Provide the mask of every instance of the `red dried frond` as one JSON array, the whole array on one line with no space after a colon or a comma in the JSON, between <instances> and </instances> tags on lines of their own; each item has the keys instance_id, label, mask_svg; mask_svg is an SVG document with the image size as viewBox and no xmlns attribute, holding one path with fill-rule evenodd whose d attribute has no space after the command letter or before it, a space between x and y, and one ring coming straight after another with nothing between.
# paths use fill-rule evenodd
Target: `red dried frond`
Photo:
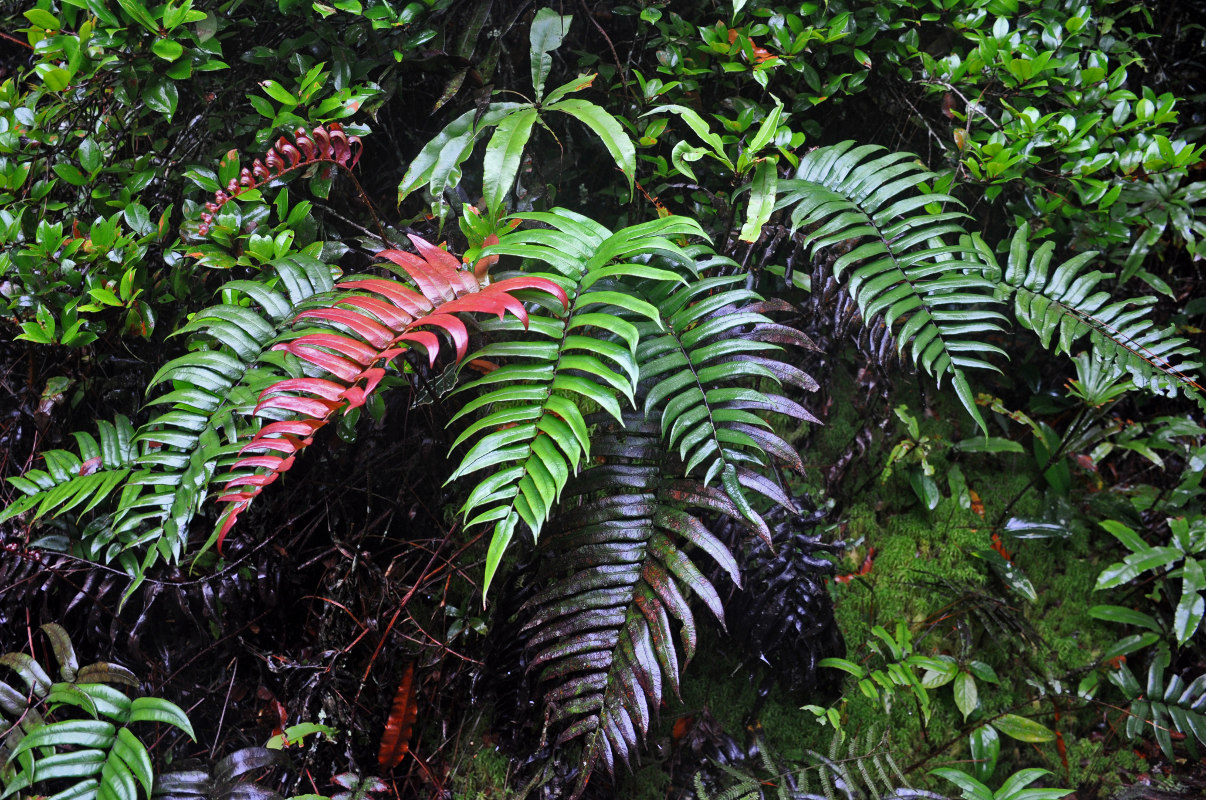
<instances>
[{"instance_id":1,"label":"red dried frond","mask_svg":"<svg viewBox=\"0 0 1206 800\"><path fill-rule=\"evenodd\" d=\"M200 236L208 234L214 217L223 205L244 192L281 177L288 172L322 163L337 165L350 171L359 161L362 151L360 137L346 135L339 123L330 123L326 128L320 125L308 132L303 127L295 130L294 143L281 136L262 159L256 159L251 168L242 169L237 180L233 178L225 189L216 191L211 202L206 203L199 228Z\"/></svg>"},{"instance_id":2,"label":"red dried frond","mask_svg":"<svg viewBox=\"0 0 1206 800\"><path fill-rule=\"evenodd\" d=\"M398 766L409 750L409 745L417 715L417 687L414 680L414 663L410 662L407 667L394 698L391 710L381 739L378 760L382 769L389 770Z\"/></svg>"},{"instance_id":3,"label":"red dried frond","mask_svg":"<svg viewBox=\"0 0 1206 800\"><path fill-rule=\"evenodd\" d=\"M228 505L220 520L217 539L219 550L238 516L263 488L292 466L297 452L312 443L314 434L340 413L362 406L384 377L388 363L414 346L422 347L433 366L440 349L439 330L453 342L457 362L466 356L470 331L457 315L466 312L494 314L502 318L508 311L527 325L527 313L521 301L510 293L523 288L548 292L568 307L568 298L560 286L547 279L527 276L506 280L483 288L455 256L415 236L410 237L419 255L391 249L378 254L403 268L416 287L380 277L355 276L338 284L340 289L362 292L334 299L325 306L297 313L293 321L326 326L330 332L309 333L273 346L325 372L325 377L288 378L277 382L261 392L254 414L291 417L266 424L240 451L219 499ZM349 140L314 129L313 142L299 138L298 149L279 147L272 152L307 154L312 148L316 158L324 148L341 153Z\"/></svg>"}]
</instances>

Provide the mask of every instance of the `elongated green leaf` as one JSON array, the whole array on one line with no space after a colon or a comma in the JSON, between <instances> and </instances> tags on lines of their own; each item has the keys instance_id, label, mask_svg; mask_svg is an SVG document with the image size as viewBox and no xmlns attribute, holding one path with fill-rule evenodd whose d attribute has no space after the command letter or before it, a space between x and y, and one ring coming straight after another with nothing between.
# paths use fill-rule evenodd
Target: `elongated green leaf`
<instances>
[{"instance_id":1,"label":"elongated green leaf","mask_svg":"<svg viewBox=\"0 0 1206 800\"><path fill-rule=\"evenodd\" d=\"M739 235L740 240L752 243L757 241L761 234L762 226L768 222L775 205L777 186L777 163L772 159L765 159L757 164L750 188L750 197L745 220Z\"/></svg>"},{"instance_id":2,"label":"elongated green leaf","mask_svg":"<svg viewBox=\"0 0 1206 800\"><path fill-rule=\"evenodd\" d=\"M195 736L191 724L183 710L173 703L164 699L151 697L142 697L132 700L130 715L130 722L149 721L171 725L178 728L195 741Z\"/></svg>"},{"instance_id":3,"label":"elongated green leaf","mask_svg":"<svg viewBox=\"0 0 1206 800\"><path fill-rule=\"evenodd\" d=\"M487 207L492 214L499 215L506 195L513 186L520 166L523 150L530 136L533 124L538 117L535 108L524 108L502 118L487 146L483 164L483 191Z\"/></svg>"},{"instance_id":4,"label":"elongated green leaf","mask_svg":"<svg viewBox=\"0 0 1206 800\"><path fill-rule=\"evenodd\" d=\"M1020 741L1037 743L1054 740L1056 736L1051 730L1039 723L1027 718L1012 714L1006 714L993 719L992 723L999 732Z\"/></svg>"},{"instance_id":5,"label":"elongated green leaf","mask_svg":"<svg viewBox=\"0 0 1206 800\"><path fill-rule=\"evenodd\" d=\"M577 98L568 98L546 106L545 110L565 113L579 120L603 142L616 165L626 178L631 197L635 176L635 146L622 127L613 116L596 104Z\"/></svg>"},{"instance_id":6,"label":"elongated green leaf","mask_svg":"<svg viewBox=\"0 0 1206 800\"><path fill-rule=\"evenodd\" d=\"M533 20L529 36L531 49L531 75L536 101L540 101L543 95L544 85L552 65L552 57L548 54L560 46L569 29L573 19L571 15L562 16L552 9L547 7L538 10Z\"/></svg>"}]
</instances>

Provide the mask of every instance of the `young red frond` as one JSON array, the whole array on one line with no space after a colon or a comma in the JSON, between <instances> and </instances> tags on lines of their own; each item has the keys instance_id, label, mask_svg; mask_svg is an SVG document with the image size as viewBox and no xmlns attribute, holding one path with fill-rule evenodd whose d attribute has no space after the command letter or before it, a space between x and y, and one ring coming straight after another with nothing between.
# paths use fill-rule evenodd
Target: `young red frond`
<instances>
[{"instance_id":1,"label":"young red frond","mask_svg":"<svg viewBox=\"0 0 1206 800\"><path fill-rule=\"evenodd\" d=\"M433 332L420 330L418 331L409 332L398 337L398 342L411 342L423 347L427 354L430 367L434 367L439 353L440 345L438 337Z\"/></svg>"},{"instance_id":2,"label":"young red frond","mask_svg":"<svg viewBox=\"0 0 1206 800\"><path fill-rule=\"evenodd\" d=\"M337 307L307 310L297 314L294 320L309 319L317 319L345 326L350 329L378 350L383 349L392 341L394 335L393 331L361 313L350 309Z\"/></svg>"},{"instance_id":3,"label":"young red frond","mask_svg":"<svg viewBox=\"0 0 1206 800\"><path fill-rule=\"evenodd\" d=\"M461 261L447 251L430 243L418 236L409 233L409 239L433 270L452 285L458 294L476 292L480 288L476 279L469 270L462 269Z\"/></svg>"},{"instance_id":4,"label":"young red frond","mask_svg":"<svg viewBox=\"0 0 1206 800\"><path fill-rule=\"evenodd\" d=\"M441 275L433 266L417 255L394 249L382 250L377 255L384 258L401 267L415 283L423 295L434 302L446 302L455 298L454 288L445 275Z\"/></svg>"},{"instance_id":5,"label":"young red frond","mask_svg":"<svg viewBox=\"0 0 1206 800\"><path fill-rule=\"evenodd\" d=\"M414 723L417 718L417 687L414 680L414 663L410 662L407 667L394 698L381 740L378 758L379 765L384 769L389 770L399 765L407 753Z\"/></svg>"},{"instance_id":6,"label":"young red frond","mask_svg":"<svg viewBox=\"0 0 1206 800\"><path fill-rule=\"evenodd\" d=\"M456 361L462 361L467 352L468 342L468 330L462 321L454 315L440 312L431 314L412 323L412 327L429 326L435 326L447 331L454 341L456 352ZM445 307L453 305L449 303Z\"/></svg>"},{"instance_id":7,"label":"young red frond","mask_svg":"<svg viewBox=\"0 0 1206 800\"><path fill-rule=\"evenodd\" d=\"M400 330L415 319L415 315L400 309L396 306L378 298L358 295L341 299L337 304L350 306L367 311L377 317L380 322L395 331Z\"/></svg>"},{"instance_id":8,"label":"young red frond","mask_svg":"<svg viewBox=\"0 0 1206 800\"><path fill-rule=\"evenodd\" d=\"M381 278L361 278L341 281L337 286L341 289L362 289L382 296L399 308L415 317L432 310L435 306L427 298L398 282Z\"/></svg>"},{"instance_id":9,"label":"young red frond","mask_svg":"<svg viewBox=\"0 0 1206 800\"><path fill-rule=\"evenodd\" d=\"M336 410L344 405L343 401L330 401L293 395L280 394L272 396L260 402L255 408L253 413L259 414L262 410L272 408L290 411L318 419L326 419Z\"/></svg>"},{"instance_id":10,"label":"young red frond","mask_svg":"<svg viewBox=\"0 0 1206 800\"><path fill-rule=\"evenodd\" d=\"M306 392L330 400L337 400L344 389L343 385L328 380L317 378L298 378L282 380L265 389L259 396L259 400L263 400L266 395L284 392Z\"/></svg>"},{"instance_id":11,"label":"young red frond","mask_svg":"<svg viewBox=\"0 0 1206 800\"><path fill-rule=\"evenodd\" d=\"M535 289L547 292L559 300L564 308L568 308L569 302L567 295L560 285L551 280L535 276L521 276L506 279L492 284L487 290L495 291L510 292L520 289Z\"/></svg>"}]
</instances>

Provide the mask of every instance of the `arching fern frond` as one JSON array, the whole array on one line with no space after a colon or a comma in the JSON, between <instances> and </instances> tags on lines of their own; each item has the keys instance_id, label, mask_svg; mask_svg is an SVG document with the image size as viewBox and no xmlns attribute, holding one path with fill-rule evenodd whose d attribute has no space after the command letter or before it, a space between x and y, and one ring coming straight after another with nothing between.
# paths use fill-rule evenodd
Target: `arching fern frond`
<instances>
[{"instance_id":1,"label":"arching fern frond","mask_svg":"<svg viewBox=\"0 0 1206 800\"><path fill-rule=\"evenodd\" d=\"M719 490L691 481L674 481L657 423L644 423L638 414L627 413L621 423L602 418L594 444L595 462L567 487L564 511L541 540L543 575L550 583L526 605L530 670L539 670L539 681L544 687L546 718L556 731L556 746L582 737L578 794L597 765L612 773L642 741L662 702L665 686L678 695L680 660L690 661L697 646L696 624L687 597L697 596L723 625L723 612L719 595L688 554L692 548L705 552L737 582L737 564L731 552L686 509L696 508L739 516L738 508ZM675 643L674 626L679 628L680 651Z\"/></svg>"},{"instance_id":2,"label":"arching fern frond","mask_svg":"<svg viewBox=\"0 0 1206 800\"><path fill-rule=\"evenodd\" d=\"M776 324L761 312L790 309L788 303L764 300L750 290L735 285L744 281L743 275L709 277L685 285L675 284L645 287L650 301L658 307L660 319L640 325L641 339L638 351L642 380L650 383L643 407L647 415L660 415L660 429L667 447L683 461L686 475L702 467L705 486L718 479L743 516L769 544L770 529L745 495L748 489L788 508L795 507L776 484L766 479L764 471L769 465L768 455L802 473L803 466L795 449L773 432L763 415L770 409L807 421L818 421L799 404L781 395L766 395L752 387L761 380L792 385L805 391L816 391L817 383L801 370L775 356L782 351L778 342L816 349L809 338L792 328Z\"/></svg>"},{"instance_id":3,"label":"arching fern frond","mask_svg":"<svg viewBox=\"0 0 1206 800\"><path fill-rule=\"evenodd\" d=\"M644 297L658 309L658 317L634 323L642 334L637 349L642 371L637 400L643 411L585 419L596 426L589 465L567 486L559 514L540 542L542 573L550 584L528 602L530 669L539 669L539 682L545 686L546 718L557 731L557 745L583 738L578 791L599 764L612 772L644 737L668 689L678 694L680 665L690 661L697 646L696 624L688 597L698 598L723 625L723 608L716 589L695 562L694 551L706 553L732 581L740 583L734 554L699 520L700 512L732 518L752 532L767 535L767 526L746 495L788 506L793 504L772 477L773 465L801 468L797 454L753 411L773 410L808 420L812 417L794 401L754 390L754 383L785 381L809 388L807 376L773 356L782 351L777 342L808 345L806 338L762 314L783 309L733 285L738 279L726 276L681 283L643 280ZM685 476L696 468L719 481L718 487Z\"/></svg>"},{"instance_id":4,"label":"arching fern frond","mask_svg":"<svg viewBox=\"0 0 1206 800\"><path fill-rule=\"evenodd\" d=\"M882 314L885 325L895 332L898 353L907 348L913 362L940 381L947 375L968 413L985 427L964 372L965 368L996 368L983 357L988 353L1004 353L984 339L1001 331L1002 314L993 309L995 284L984 275L984 266L973 248L952 238L965 233L959 221L967 215L955 211L929 212L927 204L960 205L949 195L920 193L919 186L933 176L908 153L884 153L883 148L846 143L815 149L802 158L794 180L779 181L780 197L777 208L790 208L793 228L804 228L804 237L811 250L840 246L842 251L834 263L834 276L844 276L866 322Z\"/></svg>"},{"instance_id":5,"label":"arching fern frond","mask_svg":"<svg viewBox=\"0 0 1206 800\"><path fill-rule=\"evenodd\" d=\"M208 483L219 459L232 453L232 444L223 443L223 436L248 430L245 418L261 388L286 374L282 357L270 353L270 348L298 305L332 287L331 268L305 252L277 259L264 266L256 280L232 280L222 287L223 302L198 313L179 332L193 335L200 349L169 361L153 377L150 388L165 384L170 390L148 404L168 407L132 434L121 421L111 430L101 424L98 443L90 435L78 434L79 456L54 451L46 457L48 479L38 471L11 480L26 496L4 509L3 520L35 508L34 520L45 514L60 515L80 507L92 514L80 540L81 554L92 560L107 562L116 559L135 580L127 592L133 591L144 571L159 559L178 560L183 549L189 524L207 495Z\"/></svg>"},{"instance_id":6,"label":"arching fern frond","mask_svg":"<svg viewBox=\"0 0 1206 800\"><path fill-rule=\"evenodd\" d=\"M1085 268L1099 255L1095 252L1081 253L1053 268L1054 242L1047 241L1030 254L1029 225L1024 223L1013 236L1005 269L1002 273L990 248L977 238L976 244L985 260L1002 276L996 294L1004 303L1012 299L1015 318L1023 327L1035 332L1045 348L1071 355L1076 344L1088 334L1095 353L1114 379L1129 373L1136 387L1173 396L1179 388L1202 391L1194 377L1198 350L1176 335L1172 327L1160 329L1147 317L1156 297L1116 300L1100 286L1111 274Z\"/></svg>"},{"instance_id":7,"label":"arching fern frond","mask_svg":"<svg viewBox=\"0 0 1206 800\"><path fill-rule=\"evenodd\" d=\"M473 488L461 511L470 524L495 524L487 555L484 590L488 589L521 519L537 538L571 475L591 456L591 444L582 408L600 408L619 420L623 404L631 408L640 374L638 363L639 332L633 318L658 327L658 310L630 287L637 281L655 285L677 285L695 270L694 256L667 237L703 236L696 222L673 216L613 232L573 212L557 209L519 217L548 226L518 230L484 252L488 254L519 256L553 271L533 274L558 284L568 299L568 307L538 307L532 311L526 334L516 318L487 322L482 329L500 339L476 352L473 358L501 362L501 366L458 390L481 392L458 410L453 423L480 411L486 412L459 435L452 448L472 443L449 480L484 470L492 471ZM643 258L655 253L656 261Z\"/></svg>"}]
</instances>

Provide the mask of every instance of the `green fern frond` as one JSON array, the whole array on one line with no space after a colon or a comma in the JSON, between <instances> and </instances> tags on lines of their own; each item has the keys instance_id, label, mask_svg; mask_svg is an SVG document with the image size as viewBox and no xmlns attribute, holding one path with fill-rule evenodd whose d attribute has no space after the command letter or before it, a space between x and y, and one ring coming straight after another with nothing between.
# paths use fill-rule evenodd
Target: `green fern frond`
<instances>
[{"instance_id":1,"label":"green fern frond","mask_svg":"<svg viewBox=\"0 0 1206 800\"><path fill-rule=\"evenodd\" d=\"M470 525L493 522L494 529L487 555L484 590L488 589L521 519L537 538L569 479L592 454L583 408L600 408L620 420L623 404L632 407L640 370L638 366L639 330L631 318L658 326L658 309L629 288L634 280L655 285L677 285L695 268L693 256L668 237L703 236L696 222L674 216L613 232L573 212L557 209L520 218L548 226L517 231L485 253L516 256L552 268L552 272L527 274L557 282L569 299L569 307L538 307L531 312L526 331L515 318L485 322L482 328L500 339L475 353L473 359L497 359L503 365L458 390L480 392L456 413L453 423L484 409L486 413L460 433L452 448L472 443L449 480L489 469L491 473L474 486L461 510Z\"/></svg>"},{"instance_id":2,"label":"green fern frond","mask_svg":"<svg viewBox=\"0 0 1206 800\"><path fill-rule=\"evenodd\" d=\"M46 470L30 470L22 476L10 478L10 483L25 495L0 512L0 523L34 509L33 520L49 515L53 517L73 510L82 505L79 514L85 514L104 500L129 475L137 457L137 450L133 442L135 432L128 418L119 414L113 423L99 421L97 437L85 432L73 432L79 455L62 449L43 452L42 457L46 465Z\"/></svg>"},{"instance_id":3,"label":"green fern frond","mask_svg":"<svg viewBox=\"0 0 1206 800\"><path fill-rule=\"evenodd\" d=\"M666 446L684 462L686 475L701 467L705 486L718 479L743 516L769 544L770 529L746 496L747 489L791 509L793 505L777 485L762 476L770 457L802 473L803 465L795 450L772 431L765 418L752 412L774 410L809 422L817 419L789 398L765 394L752 387L758 383L789 384L808 392L818 388L814 380L802 371L777 357L783 350L778 341L815 349L810 340L792 328L777 325L761 311L780 308L737 284L745 282L743 275L720 275L688 283L646 287L647 296L659 309L660 319L637 324L641 335L637 353L641 368L641 380L649 384L644 403L645 415L658 415Z\"/></svg>"},{"instance_id":4,"label":"green fern frond","mask_svg":"<svg viewBox=\"0 0 1206 800\"><path fill-rule=\"evenodd\" d=\"M83 505L82 512L110 513L96 517L84 528L83 555L103 563L117 559L135 580L126 594L133 590L146 569L160 559L178 560L185 544L189 523L206 497L209 482L222 459L229 463L239 446L222 441L247 434L249 414L262 387L288 374L283 356L269 351L291 318L293 309L316 295L332 290L331 267L302 252L269 263L257 280L232 280L222 287L223 302L196 314L180 332L195 335L204 348L169 361L154 375L149 388L164 386L170 390L148 404L169 407L132 433L128 421L100 425L99 442L88 434L76 434L80 456L60 451L45 453L47 469L9 480L26 495L4 510L4 520L36 507L35 517L61 515Z\"/></svg>"},{"instance_id":5,"label":"green fern frond","mask_svg":"<svg viewBox=\"0 0 1206 800\"><path fill-rule=\"evenodd\" d=\"M815 149L801 160L795 179L780 181L778 208L790 208L793 228L804 228L804 238L811 251L840 245L842 251L832 267L837 278L848 272L847 283L865 321L882 314L886 327L895 332L898 354L907 347L913 363L940 380L947 375L968 413L984 428L964 371L970 368L997 369L983 357L985 353L1005 354L984 339L1002 331L1003 316L993 308L995 284L987 278L975 248L951 240L963 233L963 212L947 211L932 213L926 208L935 204L959 206L957 199L945 194L923 194L919 187L933 176L908 153L884 153L883 148L846 143Z\"/></svg>"},{"instance_id":6,"label":"green fern frond","mask_svg":"<svg viewBox=\"0 0 1206 800\"><path fill-rule=\"evenodd\" d=\"M1045 348L1072 355L1075 344L1088 334L1095 353L1115 381L1129 373L1135 387L1173 396L1180 388L1202 392L1192 372L1201 365L1188 359L1198 358L1198 350L1176 335L1172 327L1160 329L1146 316L1156 297L1144 297L1117 301L1100 286L1111 274L1085 268L1099 255L1094 251L1079 254L1052 269L1055 244L1049 240L1030 253L1028 224L1022 224L1011 241L1006 268L1002 273L990 248L977 238L976 244L986 262L1001 276L996 296L1006 303L1012 298L1015 317L1024 328L1034 331Z\"/></svg>"},{"instance_id":7,"label":"green fern frond","mask_svg":"<svg viewBox=\"0 0 1206 800\"><path fill-rule=\"evenodd\" d=\"M1177 674L1165 675L1171 659L1168 649L1159 649L1149 666L1146 685L1141 686L1128 666L1124 664L1108 675L1109 680L1119 688L1131 703L1126 718L1126 732L1128 739L1134 740L1144 735L1154 736L1166 758L1172 761L1175 757L1172 735L1174 728L1183 735L1185 745L1194 761L1199 757L1198 743L1206 745L1206 672L1188 683Z\"/></svg>"}]
</instances>

